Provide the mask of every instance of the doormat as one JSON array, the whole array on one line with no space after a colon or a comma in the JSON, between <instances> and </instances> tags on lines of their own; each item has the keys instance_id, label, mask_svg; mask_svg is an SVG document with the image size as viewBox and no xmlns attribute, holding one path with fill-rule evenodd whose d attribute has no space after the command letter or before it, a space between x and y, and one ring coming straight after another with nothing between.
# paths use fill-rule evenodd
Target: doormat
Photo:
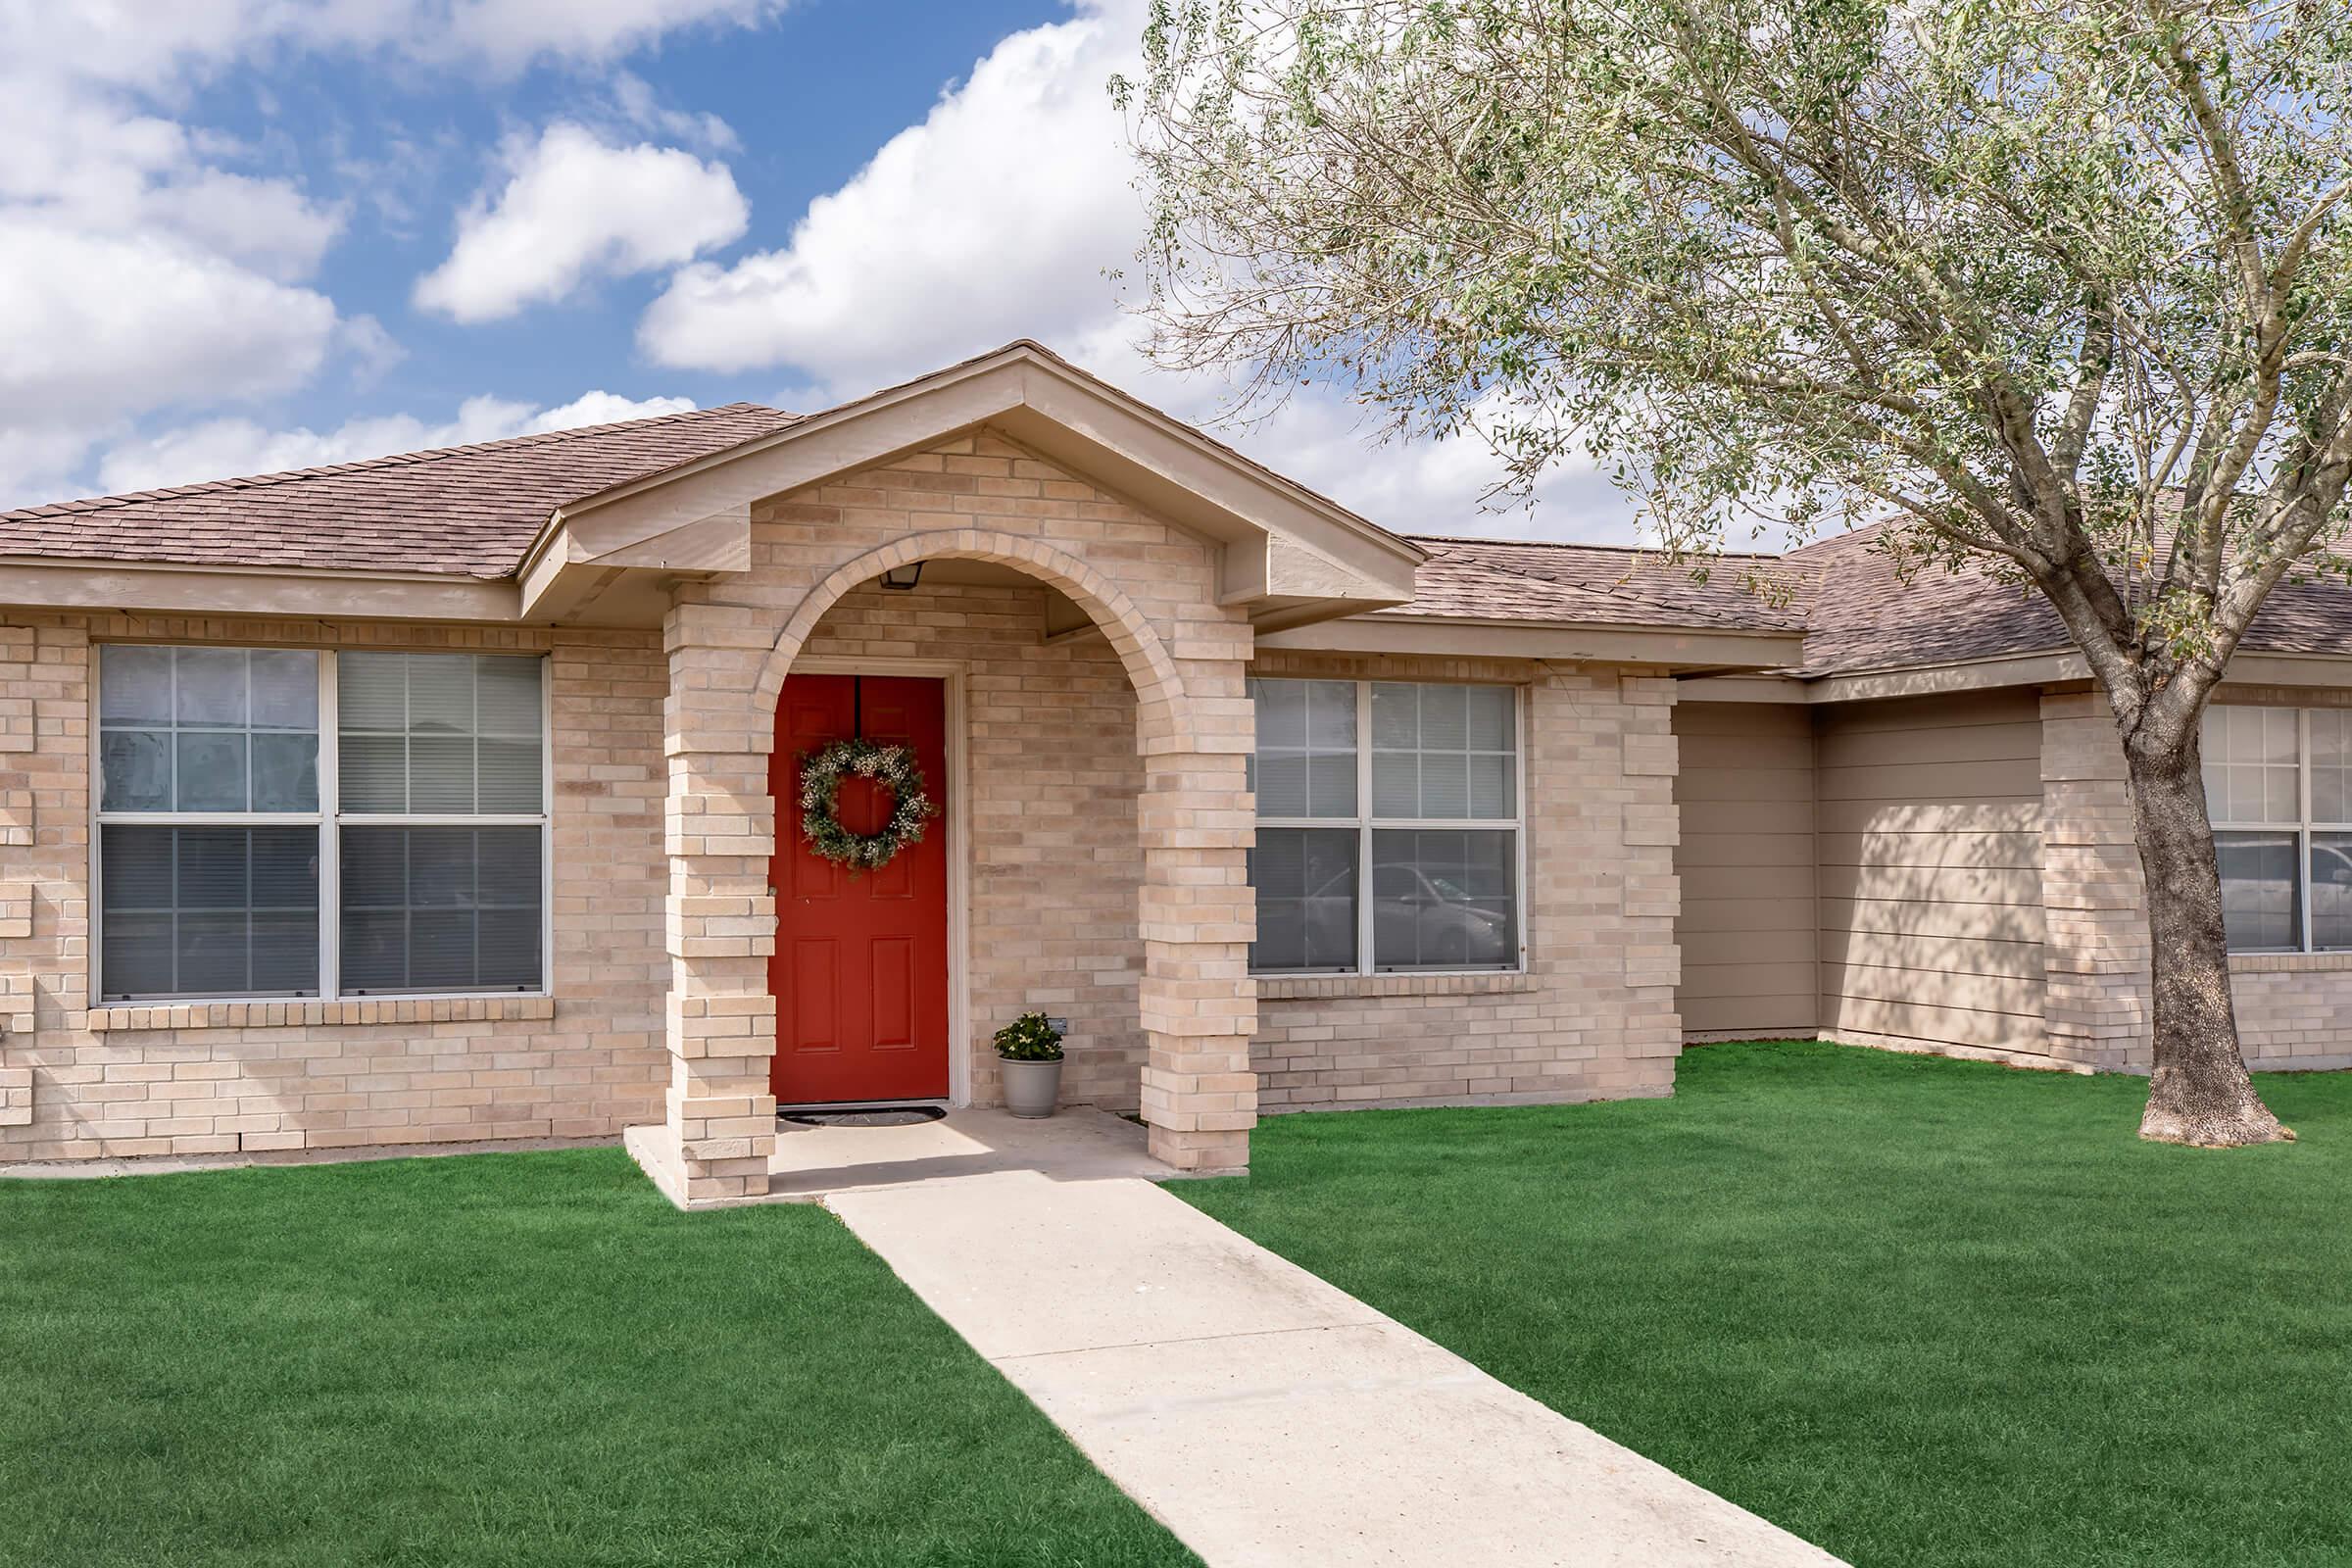
<instances>
[{"instance_id":1,"label":"doormat","mask_svg":"<svg viewBox=\"0 0 2352 1568\"><path fill-rule=\"evenodd\" d=\"M909 1106L836 1110L809 1108L779 1112L779 1120L807 1126L886 1127L921 1124L940 1119L946 1114L939 1106Z\"/></svg>"}]
</instances>

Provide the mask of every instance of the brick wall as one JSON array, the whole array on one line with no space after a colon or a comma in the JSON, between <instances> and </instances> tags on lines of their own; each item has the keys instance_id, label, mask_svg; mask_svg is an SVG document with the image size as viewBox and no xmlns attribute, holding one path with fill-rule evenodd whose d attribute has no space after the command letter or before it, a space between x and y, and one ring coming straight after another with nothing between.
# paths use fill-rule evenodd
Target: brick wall
<instances>
[{"instance_id":1,"label":"brick wall","mask_svg":"<svg viewBox=\"0 0 2352 1568\"><path fill-rule=\"evenodd\" d=\"M1254 1057L1266 1110L1384 1103L1555 1102L1668 1095L1682 1036L1673 997L1680 969L1672 927L1680 897L1671 858L1677 831L1672 682L1607 668L1478 660L1335 657L1267 652L1254 672L1357 679L1502 681L1528 685L1526 923L1530 957L1527 974L1263 978Z\"/></svg>"},{"instance_id":2,"label":"brick wall","mask_svg":"<svg viewBox=\"0 0 2352 1568\"><path fill-rule=\"evenodd\" d=\"M767 862L777 815L763 792L774 697L754 692L780 635L813 659L906 656L957 662L965 673L970 844L970 1057L975 1100L998 1098L989 1035L1025 1005L1068 1013L1075 1027L1065 1099L1147 1110L1162 1154L1196 1166L1238 1162L1260 1096L1279 1108L1437 1100L1563 1100L1668 1093L1677 1053L1672 683L1605 668L1510 662L1266 655L1268 671L1529 686L1529 974L1270 982L1262 1008L1242 966L1251 922L1238 853L1248 836L1249 626L1218 604L1208 547L996 437L981 434L755 507L752 569L687 592L662 634L62 615L0 618L0 1160L615 1133L623 1125L666 1121L687 1192L703 1197L763 1188L762 1096L773 1026L765 986ZM547 651L552 657L555 873L553 997L100 1009L87 1007L90 643L111 636L229 644ZM805 627L791 624L846 562L911 535L1050 578L1060 561L1107 633L1044 640L1044 589L937 580L907 595L850 585Z\"/></svg>"},{"instance_id":3,"label":"brick wall","mask_svg":"<svg viewBox=\"0 0 2352 1568\"><path fill-rule=\"evenodd\" d=\"M2150 1065L2149 947L2143 894L2120 741L2103 699L2084 693L2044 697L2046 888L2049 906L2050 1045L2052 1055L2081 1066L2145 1072ZM2239 954L2230 958L2232 996L2244 1057L2257 1070L2352 1068L2352 954Z\"/></svg>"},{"instance_id":4,"label":"brick wall","mask_svg":"<svg viewBox=\"0 0 2352 1568\"><path fill-rule=\"evenodd\" d=\"M14 615L0 621L0 1160L278 1150L529 1136L602 1136L659 1115L662 1079L662 703L666 681L657 638L644 634L129 616ZM240 644L547 652L553 739L554 997L260 1004L89 1009L88 767L93 641L114 637Z\"/></svg>"}]
</instances>

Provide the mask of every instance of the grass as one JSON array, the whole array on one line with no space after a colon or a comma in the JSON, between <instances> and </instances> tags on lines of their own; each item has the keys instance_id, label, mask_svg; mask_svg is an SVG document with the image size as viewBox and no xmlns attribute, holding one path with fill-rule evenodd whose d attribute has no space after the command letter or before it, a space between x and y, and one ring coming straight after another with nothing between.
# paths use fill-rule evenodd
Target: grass
<instances>
[{"instance_id":1,"label":"grass","mask_svg":"<svg viewBox=\"0 0 2352 1568\"><path fill-rule=\"evenodd\" d=\"M1116 1490L826 1212L799 1205L679 1216L617 1152L600 1150L0 1186L0 1562L28 1565L621 1564L1028 1565L1190 1564L1194 1558Z\"/></svg>"},{"instance_id":2,"label":"grass","mask_svg":"<svg viewBox=\"0 0 2352 1568\"><path fill-rule=\"evenodd\" d=\"M2265 1076L2261 1090L2302 1143L2225 1153L2140 1144L2133 1136L2145 1081L2071 1077L1806 1043L1696 1049L1684 1056L1674 1100L1560 1107L1375 1111L1270 1119L1254 1134L1250 1177L1169 1189L1539 1398L1857 1564L1984 1568L2352 1564L2352 1075Z\"/></svg>"}]
</instances>

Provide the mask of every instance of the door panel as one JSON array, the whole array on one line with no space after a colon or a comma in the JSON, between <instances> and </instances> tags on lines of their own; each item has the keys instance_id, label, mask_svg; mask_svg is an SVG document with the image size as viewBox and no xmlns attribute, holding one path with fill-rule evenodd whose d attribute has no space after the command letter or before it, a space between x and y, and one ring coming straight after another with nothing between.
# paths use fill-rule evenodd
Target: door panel
<instances>
[{"instance_id":1,"label":"door panel","mask_svg":"<svg viewBox=\"0 0 2352 1568\"><path fill-rule=\"evenodd\" d=\"M769 786L778 804L777 850L771 881L778 891L779 934L768 981L778 1004L778 1049L771 1071L772 1091L784 1104L946 1097L949 1090L947 812L959 807L946 798L945 683L934 679L794 674L781 697ZM799 832L800 757L832 741L859 735L913 747L932 801L942 808L920 842L904 848L884 868L855 874L810 853ZM874 831L890 810L890 793L865 780L844 779L839 799L841 820L855 832Z\"/></svg>"}]
</instances>

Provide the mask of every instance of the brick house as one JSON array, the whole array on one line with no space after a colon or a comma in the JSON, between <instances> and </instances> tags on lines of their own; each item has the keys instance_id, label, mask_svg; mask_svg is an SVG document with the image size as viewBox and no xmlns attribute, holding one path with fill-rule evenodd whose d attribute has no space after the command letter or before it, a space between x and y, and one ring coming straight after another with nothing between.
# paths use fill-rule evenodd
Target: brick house
<instances>
[{"instance_id":1,"label":"brick house","mask_svg":"<svg viewBox=\"0 0 2352 1568\"><path fill-rule=\"evenodd\" d=\"M1154 1153L1179 1168L1239 1168L1259 1112L1379 1103L1550 1102L1667 1094L1685 1036L1802 1034L2129 1068L2140 1039L2146 963L2119 769L2082 677L2032 607L1982 581L1891 594L1860 539L1706 576L1635 552L1394 536L1030 346L1020 344L816 416L745 406L0 514L0 1161L617 1133L683 1201L763 1193L779 1102L995 1102L994 1029L1030 1006L1069 1019L1066 1100L1142 1112ZM2352 934L2331 821L2352 757L2324 607L2289 600L2243 656L2214 757L2231 805L2226 850L2250 1043L2268 1064L2352 1061L2325 987ZM854 734L911 751L941 814L880 870L853 876L801 841L802 758ZM890 802L853 779L840 811L862 832Z\"/></svg>"}]
</instances>

